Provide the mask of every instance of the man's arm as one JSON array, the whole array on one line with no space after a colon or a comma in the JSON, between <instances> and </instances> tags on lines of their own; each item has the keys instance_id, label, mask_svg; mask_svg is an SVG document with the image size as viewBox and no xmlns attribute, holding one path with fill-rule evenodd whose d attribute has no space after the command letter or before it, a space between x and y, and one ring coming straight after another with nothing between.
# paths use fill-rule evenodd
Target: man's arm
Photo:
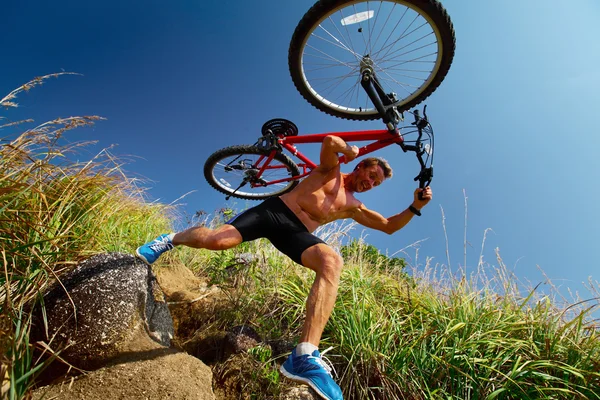
<instances>
[{"instance_id":1,"label":"man's arm","mask_svg":"<svg viewBox=\"0 0 600 400\"><path fill-rule=\"evenodd\" d=\"M374 211L370 210L361 203L361 206L354 211L352 218L361 225L384 232L388 234L392 234L401 229L415 216L408 208L405 210L389 218L385 218L380 214ZM418 210L425 206L432 198L431 188L428 187L424 189L417 189L414 193L414 200L411 205ZM423 200L419 200L418 194L423 191Z\"/></svg>"},{"instance_id":2,"label":"man's arm","mask_svg":"<svg viewBox=\"0 0 600 400\"><path fill-rule=\"evenodd\" d=\"M359 150L357 146L350 146L342 139L336 136L327 136L323 141L320 154L320 160L319 169L326 171L331 170L339 164L338 153L344 153L346 162L352 161L358 154Z\"/></svg>"}]
</instances>

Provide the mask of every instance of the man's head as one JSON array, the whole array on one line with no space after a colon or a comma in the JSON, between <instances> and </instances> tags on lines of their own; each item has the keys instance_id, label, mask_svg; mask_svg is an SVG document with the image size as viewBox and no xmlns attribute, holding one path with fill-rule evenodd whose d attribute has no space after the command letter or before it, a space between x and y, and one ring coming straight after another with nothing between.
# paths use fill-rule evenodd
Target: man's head
<instances>
[{"instance_id":1,"label":"man's head","mask_svg":"<svg viewBox=\"0 0 600 400\"><path fill-rule=\"evenodd\" d=\"M388 162L380 158L370 157L362 160L358 163L350 176L349 185L351 186L347 189L357 192L364 192L382 183L386 179L392 177L392 170Z\"/></svg>"}]
</instances>

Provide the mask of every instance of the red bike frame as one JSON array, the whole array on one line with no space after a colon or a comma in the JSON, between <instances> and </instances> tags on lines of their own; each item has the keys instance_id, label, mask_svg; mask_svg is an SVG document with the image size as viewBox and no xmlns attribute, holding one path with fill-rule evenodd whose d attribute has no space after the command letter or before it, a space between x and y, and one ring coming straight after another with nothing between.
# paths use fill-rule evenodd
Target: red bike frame
<instances>
[{"instance_id":1,"label":"red bike frame","mask_svg":"<svg viewBox=\"0 0 600 400\"><path fill-rule=\"evenodd\" d=\"M391 132L387 130L368 130L366 131L340 132L291 136L278 136L277 139L278 144L303 162L296 165L302 168L303 172L299 175L288 178L265 182L264 181L260 184L252 183L252 187L261 186L265 186L300 179L309 174L317 165L297 149L296 144L305 143L319 143L323 141L325 137L332 135L339 137L346 142L365 141L373 140L370 144L359 148L359 152L358 157L388 146L392 144L399 144L403 143L403 139L398 130ZM265 170L269 170L283 168L287 168L283 165L273 166L269 165L278 150L274 148L268 156L260 156L254 167L260 170L256 177L261 177ZM340 163L344 162L345 156L340 156ZM261 165L262 160L266 161Z\"/></svg>"}]
</instances>

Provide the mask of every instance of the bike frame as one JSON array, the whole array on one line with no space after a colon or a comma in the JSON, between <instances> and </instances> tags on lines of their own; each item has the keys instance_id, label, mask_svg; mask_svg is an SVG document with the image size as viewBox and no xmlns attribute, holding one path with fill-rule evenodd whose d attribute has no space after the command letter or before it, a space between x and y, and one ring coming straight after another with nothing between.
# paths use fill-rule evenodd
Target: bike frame
<instances>
[{"instance_id":1,"label":"bike frame","mask_svg":"<svg viewBox=\"0 0 600 400\"><path fill-rule=\"evenodd\" d=\"M365 141L374 141L369 144L360 148L358 157L388 146L392 144L398 144L404 152L411 151L416 153L421 167L421 171L414 181L419 180L421 189L430 183L433 175L432 167L427 167L421 157L424 152L420 143L422 131L428 124L424 108L424 118L420 117L418 110L414 111L415 120L414 124L418 130L419 136L416 145L406 145L398 127L401 117L394 107L396 103L394 94L388 95L384 93L378 80L369 62L361 63L361 85L375 106L388 130L374 130L301 135L290 135L280 134L266 139L271 140L269 156L261 156L253 167L258 170L254 182L250 182L252 187L265 186L301 179L310 173L317 165L296 148L296 144L305 143L321 143L326 136L333 135L339 137L346 142ZM285 168L285 166L270 166L270 163L280 149L285 149L303 162L298 165L303 171L300 175L267 182L261 179L262 174L269 169ZM340 163L345 162L345 156L339 157ZM265 162L261 166L261 162L266 158Z\"/></svg>"},{"instance_id":2,"label":"bike frame","mask_svg":"<svg viewBox=\"0 0 600 400\"><path fill-rule=\"evenodd\" d=\"M317 165L305 155L297 149L296 144L307 143L321 143L326 137L331 135L339 137L346 142L367 141L374 141L364 146L359 148L359 152L358 157L386 147L392 144L396 144L401 145L404 140L398 131L392 132L388 130L367 130L363 131L338 132L292 136L277 136L277 144L303 162L296 164L301 167L303 172L299 175L291 177L267 182L263 181L259 184L255 183L251 183L251 187L264 186L301 179L310 173ZM256 177L261 177L264 171L274 169L285 168L285 166L271 166L270 163L279 149L273 148L270 152L269 156L261 156L257 161L255 166L259 171ZM345 156L339 156L340 163L345 162Z\"/></svg>"}]
</instances>

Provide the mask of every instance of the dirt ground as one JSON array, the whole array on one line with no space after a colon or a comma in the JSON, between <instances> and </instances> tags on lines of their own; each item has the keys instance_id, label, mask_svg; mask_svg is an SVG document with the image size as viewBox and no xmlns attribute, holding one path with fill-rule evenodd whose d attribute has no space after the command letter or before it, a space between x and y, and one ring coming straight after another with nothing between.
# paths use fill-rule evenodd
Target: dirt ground
<instances>
[{"instance_id":1,"label":"dirt ground","mask_svg":"<svg viewBox=\"0 0 600 400\"><path fill-rule=\"evenodd\" d=\"M156 271L157 278L167 298L174 323L175 335L171 348L164 348L147 338L138 338L132 342L132 347L123 355L106 367L90 373L70 378L61 383L35 390L32 397L36 400L47 399L83 400L126 399L215 399L219 400L250 399L265 386L251 372L261 367L253 358L246 354L225 354L224 347L226 332L202 328L214 322L215 311L224 304L225 296L219 288L207 286L206 281L196 276L184 266L174 266ZM304 396L292 398L313 398L306 388Z\"/></svg>"},{"instance_id":2,"label":"dirt ground","mask_svg":"<svg viewBox=\"0 0 600 400\"><path fill-rule=\"evenodd\" d=\"M212 375L210 369L199 360L186 354L167 349L146 353L147 359L125 361L113 366L100 369L85 376L68 380L62 384L36 390L33 397L35 400L48 399L81 400L136 399L158 400L163 399L215 399L211 386Z\"/></svg>"}]
</instances>

